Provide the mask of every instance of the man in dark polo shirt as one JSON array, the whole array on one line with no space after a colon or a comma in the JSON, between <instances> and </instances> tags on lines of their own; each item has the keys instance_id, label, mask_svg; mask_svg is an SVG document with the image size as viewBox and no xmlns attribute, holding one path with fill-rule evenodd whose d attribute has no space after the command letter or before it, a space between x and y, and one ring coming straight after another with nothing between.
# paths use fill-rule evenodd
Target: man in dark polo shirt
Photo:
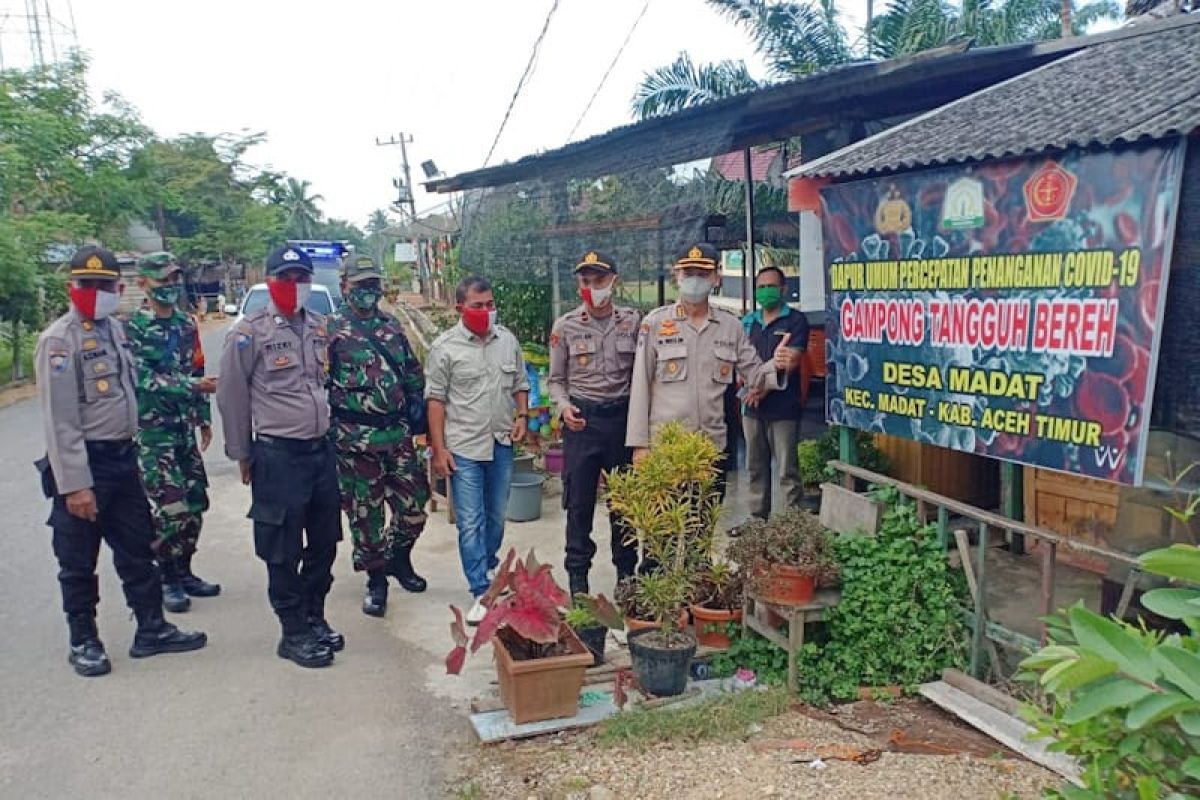
<instances>
[{"instance_id":1,"label":"man in dark polo shirt","mask_svg":"<svg viewBox=\"0 0 1200 800\"><path fill-rule=\"evenodd\" d=\"M765 519L771 514L772 488L772 460L780 472L780 481L788 506L799 506L803 496L803 487L798 473L797 448L801 405L796 391L762 393L752 391L744 398L743 429L746 443L750 511L753 516ZM789 333L788 343L793 352L789 372L798 371L802 354L808 344L809 326L804 314L785 303L786 279L781 269L769 267L757 272L755 298L759 309L743 318L744 328L759 357L765 361L771 358L782 338Z\"/></svg>"}]
</instances>

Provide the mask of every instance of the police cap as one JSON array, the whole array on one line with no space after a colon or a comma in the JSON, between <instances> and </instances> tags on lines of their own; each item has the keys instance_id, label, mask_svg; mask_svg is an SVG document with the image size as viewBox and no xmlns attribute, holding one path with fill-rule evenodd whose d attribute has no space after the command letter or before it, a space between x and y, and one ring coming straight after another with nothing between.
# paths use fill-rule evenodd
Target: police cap
<instances>
[{"instance_id":1,"label":"police cap","mask_svg":"<svg viewBox=\"0 0 1200 800\"><path fill-rule=\"evenodd\" d=\"M77 250L69 262L70 274L72 278L85 278L116 279L120 278L120 267L116 256L110 251L94 245L87 245Z\"/></svg>"},{"instance_id":2,"label":"police cap","mask_svg":"<svg viewBox=\"0 0 1200 800\"><path fill-rule=\"evenodd\" d=\"M300 248L287 245L283 245L272 250L267 256L265 266L268 275L274 275L285 270L299 268L311 273L314 271L310 256Z\"/></svg>"},{"instance_id":3,"label":"police cap","mask_svg":"<svg viewBox=\"0 0 1200 800\"><path fill-rule=\"evenodd\" d=\"M577 273L585 269L591 269L616 274L617 272L617 265L615 260L609 255L597 250L589 250L581 257L573 271Z\"/></svg>"},{"instance_id":4,"label":"police cap","mask_svg":"<svg viewBox=\"0 0 1200 800\"><path fill-rule=\"evenodd\" d=\"M706 243L699 243L683 250L678 257L675 264L675 268L700 268L713 270L717 269L719 262L719 254L716 248Z\"/></svg>"}]
</instances>

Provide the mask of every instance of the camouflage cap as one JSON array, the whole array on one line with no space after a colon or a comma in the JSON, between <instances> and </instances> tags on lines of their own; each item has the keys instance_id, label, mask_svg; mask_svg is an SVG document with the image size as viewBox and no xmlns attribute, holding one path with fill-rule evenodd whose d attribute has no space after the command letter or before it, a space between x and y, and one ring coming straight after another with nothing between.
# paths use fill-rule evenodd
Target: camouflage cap
<instances>
[{"instance_id":1,"label":"camouflage cap","mask_svg":"<svg viewBox=\"0 0 1200 800\"><path fill-rule=\"evenodd\" d=\"M87 245L76 251L69 263L71 277L78 278L115 279L120 278L120 267L116 256L110 251L94 245Z\"/></svg>"},{"instance_id":2,"label":"camouflage cap","mask_svg":"<svg viewBox=\"0 0 1200 800\"><path fill-rule=\"evenodd\" d=\"M370 256L363 254L352 254L347 257L342 267L341 278L351 284L373 279L380 281L383 277L383 273Z\"/></svg>"},{"instance_id":3,"label":"camouflage cap","mask_svg":"<svg viewBox=\"0 0 1200 800\"><path fill-rule=\"evenodd\" d=\"M158 280L164 280L172 274L181 271L181 267L171 253L163 251L159 251L142 256L137 263L138 275Z\"/></svg>"}]
</instances>

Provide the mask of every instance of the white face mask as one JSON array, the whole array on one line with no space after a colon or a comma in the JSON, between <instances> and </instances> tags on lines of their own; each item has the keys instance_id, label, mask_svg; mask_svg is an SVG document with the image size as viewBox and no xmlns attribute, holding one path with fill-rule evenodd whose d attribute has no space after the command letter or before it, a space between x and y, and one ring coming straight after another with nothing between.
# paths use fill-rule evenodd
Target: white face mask
<instances>
[{"instance_id":1,"label":"white face mask","mask_svg":"<svg viewBox=\"0 0 1200 800\"><path fill-rule=\"evenodd\" d=\"M296 305L297 310L305 309L311 294L312 284L308 283L298 283L296 289L296 294L297 298Z\"/></svg>"},{"instance_id":2,"label":"white face mask","mask_svg":"<svg viewBox=\"0 0 1200 800\"><path fill-rule=\"evenodd\" d=\"M684 276L679 279L679 292L682 299L688 302L697 303L708 297L713 287L710 278L706 276Z\"/></svg>"},{"instance_id":3,"label":"white face mask","mask_svg":"<svg viewBox=\"0 0 1200 800\"><path fill-rule=\"evenodd\" d=\"M610 303L613 292L611 284L602 288L584 288L581 293L584 300L594 308L602 308L606 306Z\"/></svg>"},{"instance_id":4,"label":"white face mask","mask_svg":"<svg viewBox=\"0 0 1200 800\"><path fill-rule=\"evenodd\" d=\"M118 309L120 302L120 296L119 292L98 291L96 295L94 318L100 320L107 318Z\"/></svg>"}]
</instances>

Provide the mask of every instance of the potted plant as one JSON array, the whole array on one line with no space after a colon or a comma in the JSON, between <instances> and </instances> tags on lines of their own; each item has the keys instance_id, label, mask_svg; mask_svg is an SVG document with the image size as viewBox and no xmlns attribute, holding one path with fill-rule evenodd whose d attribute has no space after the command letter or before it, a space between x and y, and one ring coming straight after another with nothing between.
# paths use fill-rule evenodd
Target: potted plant
<instances>
[{"instance_id":1,"label":"potted plant","mask_svg":"<svg viewBox=\"0 0 1200 800\"><path fill-rule=\"evenodd\" d=\"M800 442L797 447L798 470L804 490L804 507L819 512L821 501L821 483L838 479L837 471L829 467L829 461L839 460L839 427L830 425L821 437ZM890 467L887 457L877 447L873 433L855 430L850 432L854 440L857 456L856 463L861 467L879 473L886 473Z\"/></svg>"},{"instance_id":2,"label":"potted plant","mask_svg":"<svg viewBox=\"0 0 1200 800\"><path fill-rule=\"evenodd\" d=\"M742 617L744 580L741 572L728 562L713 563L701 576L694 590L691 612L698 644L724 650L732 644L727 631L730 623L741 623Z\"/></svg>"},{"instance_id":3,"label":"potted plant","mask_svg":"<svg viewBox=\"0 0 1200 800\"><path fill-rule=\"evenodd\" d=\"M455 644L445 661L448 674L460 673L468 653L476 651L489 641L493 643L501 698L514 722L519 723L572 716L576 713L585 670L593 664L593 655L563 620L559 609L569 605L570 597L552 579L550 565L539 564L531 550L525 561L517 559L515 549L510 551L498 569L495 580L479 601L489 610L477 628L473 640L468 637L461 611L452 605L451 631Z\"/></svg>"},{"instance_id":4,"label":"potted plant","mask_svg":"<svg viewBox=\"0 0 1200 800\"><path fill-rule=\"evenodd\" d=\"M593 597L583 594L578 594L574 597L572 606L564 615L564 620L570 627L593 655L593 665L598 666L604 662L605 646L609 630L623 630L625 626L620 611L603 594Z\"/></svg>"},{"instance_id":5,"label":"potted plant","mask_svg":"<svg viewBox=\"0 0 1200 800\"><path fill-rule=\"evenodd\" d=\"M749 587L761 600L779 605L803 605L812 601L817 586L827 586L836 584L839 571L834 551L832 534L823 528L816 516L802 509L789 509L774 515L768 520L752 520L742 526L742 533L728 548L727 555L747 571Z\"/></svg>"},{"instance_id":6,"label":"potted plant","mask_svg":"<svg viewBox=\"0 0 1200 800\"><path fill-rule=\"evenodd\" d=\"M623 516L637 537L644 557L654 567L632 580L633 597L637 607L652 618L656 627L632 632L628 639L634 670L642 688L657 697L680 694L685 687L689 667L698 642L684 627L687 603L691 600L699 576L711 563L713 537L720 508L720 496L716 483L716 464L721 454L708 436L687 430L678 423L669 423L658 432L646 457L631 469L607 474L610 506Z\"/></svg>"}]
</instances>

